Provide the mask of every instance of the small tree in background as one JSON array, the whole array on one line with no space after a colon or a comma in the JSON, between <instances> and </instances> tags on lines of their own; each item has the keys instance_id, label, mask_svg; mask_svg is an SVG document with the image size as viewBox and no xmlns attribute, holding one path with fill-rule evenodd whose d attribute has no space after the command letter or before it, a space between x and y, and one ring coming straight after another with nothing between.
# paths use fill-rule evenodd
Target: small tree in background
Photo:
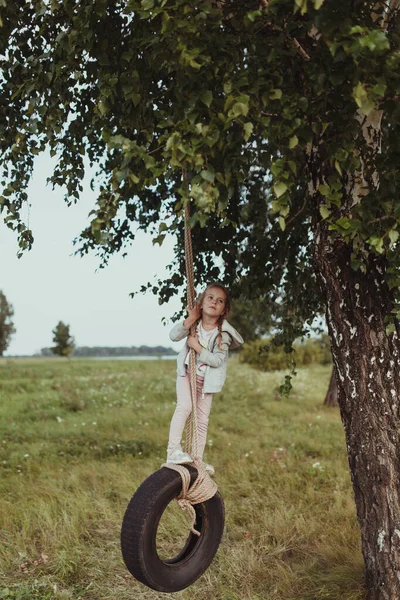
<instances>
[{"instance_id":1,"label":"small tree in background","mask_svg":"<svg viewBox=\"0 0 400 600\"><path fill-rule=\"evenodd\" d=\"M53 331L53 341L55 345L50 349L53 353L60 356L69 357L73 350L75 346L74 339L70 334L69 326L60 321L57 325Z\"/></svg>"},{"instance_id":2,"label":"small tree in background","mask_svg":"<svg viewBox=\"0 0 400 600\"><path fill-rule=\"evenodd\" d=\"M0 356L3 356L3 354L8 347L10 343L12 335L16 332L12 319L14 312L12 305L8 302L6 297L0 289Z\"/></svg>"}]
</instances>

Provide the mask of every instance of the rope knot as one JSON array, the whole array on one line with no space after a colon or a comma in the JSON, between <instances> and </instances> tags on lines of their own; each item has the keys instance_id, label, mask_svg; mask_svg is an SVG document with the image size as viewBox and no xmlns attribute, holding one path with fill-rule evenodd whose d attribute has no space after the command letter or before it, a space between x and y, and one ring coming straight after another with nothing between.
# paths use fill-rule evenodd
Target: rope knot
<instances>
[{"instance_id":1,"label":"rope knot","mask_svg":"<svg viewBox=\"0 0 400 600\"><path fill-rule=\"evenodd\" d=\"M189 514L191 519L191 523L190 530L193 534L199 536L201 535L199 531L198 531L194 528L196 521L196 515L195 510L193 506L187 499L178 497L176 500L179 505L181 509L186 510Z\"/></svg>"},{"instance_id":2,"label":"rope knot","mask_svg":"<svg viewBox=\"0 0 400 600\"><path fill-rule=\"evenodd\" d=\"M180 507L188 512L191 518L192 522L189 530L196 535L201 535L194 527L196 520L196 513L193 505L204 502L213 497L217 491L217 486L206 471L204 464L200 459L196 459L192 464L196 467L198 474L196 479L190 487L190 474L187 468L182 465L166 463L162 465L180 473L182 480L182 489L176 500Z\"/></svg>"}]
</instances>

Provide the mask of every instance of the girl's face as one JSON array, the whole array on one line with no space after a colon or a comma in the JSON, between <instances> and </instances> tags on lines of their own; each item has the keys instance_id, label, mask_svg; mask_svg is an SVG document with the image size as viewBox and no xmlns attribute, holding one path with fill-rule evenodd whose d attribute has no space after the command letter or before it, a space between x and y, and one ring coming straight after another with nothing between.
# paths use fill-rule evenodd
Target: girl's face
<instances>
[{"instance_id":1,"label":"girl's face","mask_svg":"<svg viewBox=\"0 0 400 600\"><path fill-rule=\"evenodd\" d=\"M226 296L225 292L221 289L217 287L210 287L206 292L204 299L201 306L202 311L203 315L210 316L217 318L217 319L225 313L226 303Z\"/></svg>"}]
</instances>

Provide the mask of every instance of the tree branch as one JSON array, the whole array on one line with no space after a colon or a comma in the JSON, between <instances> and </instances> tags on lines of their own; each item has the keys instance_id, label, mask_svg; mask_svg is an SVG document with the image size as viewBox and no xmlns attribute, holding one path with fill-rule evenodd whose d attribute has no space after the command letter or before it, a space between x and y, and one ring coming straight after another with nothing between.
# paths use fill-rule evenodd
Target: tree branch
<instances>
[{"instance_id":1,"label":"tree branch","mask_svg":"<svg viewBox=\"0 0 400 600\"><path fill-rule=\"evenodd\" d=\"M386 0L376 2L376 3L373 9L372 16L374 21L380 20L379 26L383 29L387 29L388 26L391 20L396 16L400 9L400 0L389 0L389 2ZM383 7L383 14L379 9Z\"/></svg>"},{"instance_id":2,"label":"tree branch","mask_svg":"<svg viewBox=\"0 0 400 600\"><path fill-rule=\"evenodd\" d=\"M305 199L302 206L299 211L288 220L286 224L286 228L292 223L297 216L303 212L306 207L308 199L308 197L309 196L305 195Z\"/></svg>"},{"instance_id":3,"label":"tree branch","mask_svg":"<svg viewBox=\"0 0 400 600\"><path fill-rule=\"evenodd\" d=\"M288 38L291 42L297 49L300 55L306 60L310 60L310 56L308 54L300 44L296 38L292 38L289 34L286 34Z\"/></svg>"},{"instance_id":4,"label":"tree branch","mask_svg":"<svg viewBox=\"0 0 400 600\"><path fill-rule=\"evenodd\" d=\"M310 60L310 56L308 54L301 45L296 38L292 38L290 35L285 32L285 34L287 38L296 48L301 56L306 60ZM260 0L259 7L262 11L262 9L267 9L269 4L269 0Z\"/></svg>"}]
</instances>

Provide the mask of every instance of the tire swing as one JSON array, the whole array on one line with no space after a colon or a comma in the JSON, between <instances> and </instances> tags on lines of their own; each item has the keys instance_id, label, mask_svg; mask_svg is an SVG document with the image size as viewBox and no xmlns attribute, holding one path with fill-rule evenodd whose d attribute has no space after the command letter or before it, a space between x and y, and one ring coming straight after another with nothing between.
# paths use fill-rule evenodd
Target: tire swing
<instances>
[{"instance_id":1,"label":"tire swing","mask_svg":"<svg viewBox=\"0 0 400 600\"><path fill-rule=\"evenodd\" d=\"M126 510L121 529L121 548L124 561L131 574L138 580L154 590L165 592L175 592L186 588L196 581L210 565L217 551L222 537L224 525L224 503L215 483L205 470L205 465L198 455L196 396L196 359L194 350L190 349L189 362L192 404L192 411L187 423L185 451L190 453L190 441L193 459L193 463L183 465L165 464L143 482L132 497ZM189 512L192 522L187 540L177 555L168 559L161 559L157 551L156 537L161 518L168 506L173 500L177 501L181 508ZM185 207L185 256L187 283L187 299L189 307L193 307L195 301L192 244L189 223L190 213L188 202ZM191 329L191 334L196 333L194 324Z\"/></svg>"}]
</instances>

